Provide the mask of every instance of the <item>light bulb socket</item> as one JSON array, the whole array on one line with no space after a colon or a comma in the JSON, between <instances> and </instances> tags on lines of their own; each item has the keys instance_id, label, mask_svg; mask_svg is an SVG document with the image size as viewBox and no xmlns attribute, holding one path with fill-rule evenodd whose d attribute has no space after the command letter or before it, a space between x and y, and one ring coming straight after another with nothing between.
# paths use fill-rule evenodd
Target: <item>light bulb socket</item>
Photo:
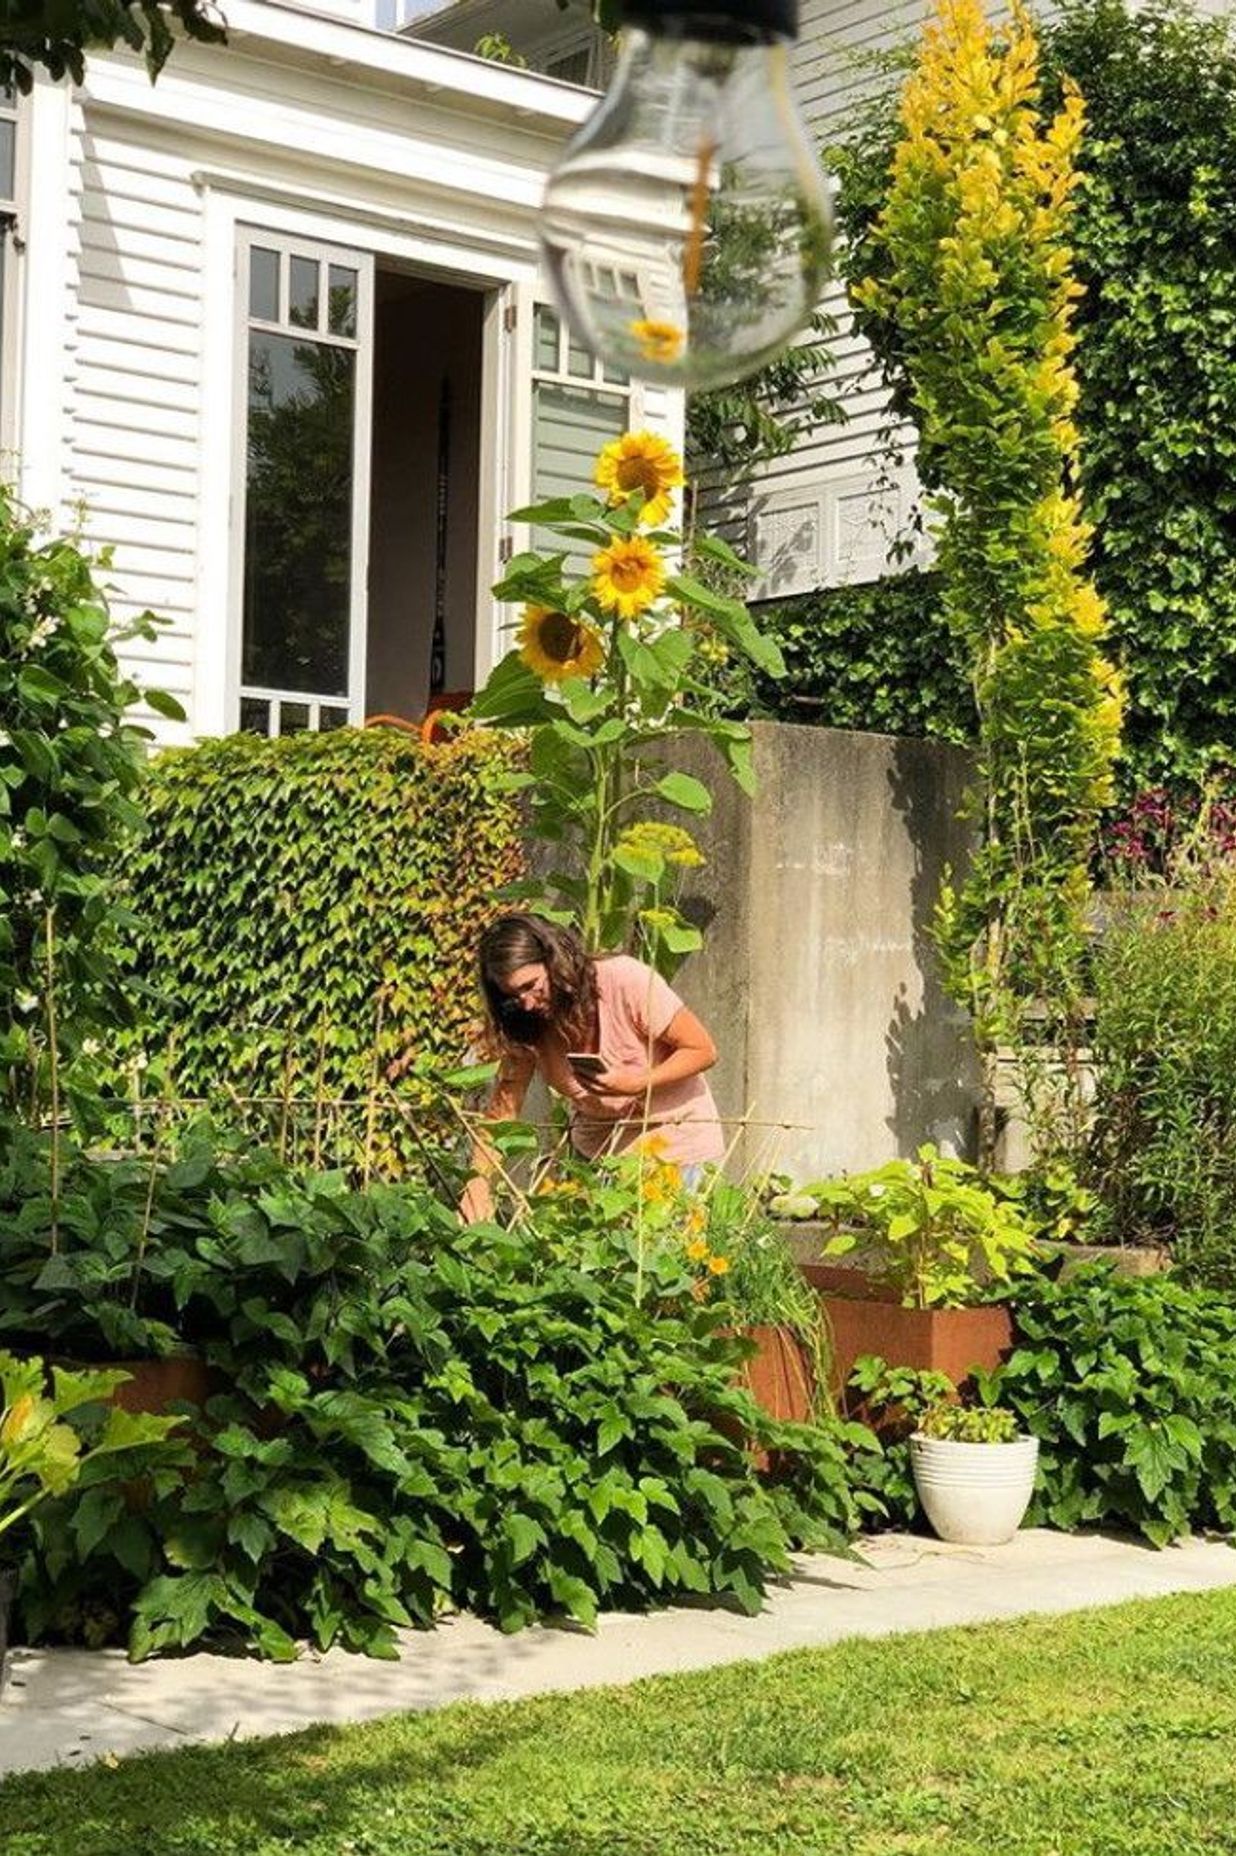
<instances>
[{"instance_id":1,"label":"light bulb socket","mask_svg":"<svg viewBox=\"0 0 1236 1856\"><path fill-rule=\"evenodd\" d=\"M733 43L770 42L779 39L797 39L799 16L798 0L622 0L625 18L654 36L690 38L707 42Z\"/></svg>"}]
</instances>

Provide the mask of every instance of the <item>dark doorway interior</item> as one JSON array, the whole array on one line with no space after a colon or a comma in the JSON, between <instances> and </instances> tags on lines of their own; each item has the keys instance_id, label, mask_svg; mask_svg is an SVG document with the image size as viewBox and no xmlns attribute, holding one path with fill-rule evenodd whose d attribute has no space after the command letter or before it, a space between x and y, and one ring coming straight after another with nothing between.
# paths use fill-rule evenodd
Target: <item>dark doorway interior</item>
<instances>
[{"instance_id":1,"label":"dark doorway interior","mask_svg":"<svg viewBox=\"0 0 1236 1856\"><path fill-rule=\"evenodd\" d=\"M483 293L404 273L378 271L375 288L372 461L366 711L420 720L434 696L469 689L475 661L482 358Z\"/></svg>"}]
</instances>

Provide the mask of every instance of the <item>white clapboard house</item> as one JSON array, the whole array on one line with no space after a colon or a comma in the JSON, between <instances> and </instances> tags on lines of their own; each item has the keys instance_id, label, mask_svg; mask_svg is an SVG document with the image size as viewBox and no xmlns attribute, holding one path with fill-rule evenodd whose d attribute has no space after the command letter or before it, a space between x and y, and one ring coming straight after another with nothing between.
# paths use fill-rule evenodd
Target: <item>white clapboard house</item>
<instances>
[{"instance_id":1,"label":"white clapboard house","mask_svg":"<svg viewBox=\"0 0 1236 1856\"><path fill-rule=\"evenodd\" d=\"M490 589L506 556L525 539L503 517L535 496L580 488L598 444L633 423L681 435L681 399L606 373L571 343L548 304L535 250L538 209L547 169L595 99L581 83L495 62L397 31L381 0L320 0L313 6L227 0L228 46L179 45L156 85L128 54L91 57L82 87L44 81L0 113L3 338L0 362L0 445L24 502L113 546L112 603L119 619L148 608L166 618L157 644L130 647L137 674L181 700L193 735L326 729L381 713L418 719L435 695L474 688L506 644Z\"/></svg>"},{"instance_id":2,"label":"white clapboard house","mask_svg":"<svg viewBox=\"0 0 1236 1856\"><path fill-rule=\"evenodd\" d=\"M865 344L851 330L841 287L830 288L822 305L838 323L832 384L847 411L845 423L820 427L800 440L793 452L760 468L752 485L709 484L708 513L761 570L755 597L782 596L849 581L871 580L888 571L889 545L905 531L916 492L912 461L891 465L884 436L887 403ZM877 80L867 54L888 49L913 36L928 11L928 0L800 0L800 36L791 58L796 97L813 135L822 146L834 137L860 92ZM608 43L579 10L560 11L551 0L445 0L406 28L433 42L460 47L502 39L533 68L596 83L608 75Z\"/></svg>"}]
</instances>

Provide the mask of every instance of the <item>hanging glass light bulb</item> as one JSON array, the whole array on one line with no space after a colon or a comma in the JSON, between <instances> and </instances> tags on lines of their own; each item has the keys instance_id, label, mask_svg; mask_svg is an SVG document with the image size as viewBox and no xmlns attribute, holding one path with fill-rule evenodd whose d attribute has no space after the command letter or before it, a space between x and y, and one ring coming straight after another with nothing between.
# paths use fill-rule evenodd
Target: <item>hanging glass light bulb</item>
<instances>
[{"instance_id":1,"label":"hanging glass light bulb","mask_svg":"<svg viewBox=\"0 0 1236 1856\"><path fill-rule=\"evenodd\" d=\"M706 388L733 382L763 366L806 322L826 278L831 239L830 200L817 159L792 97L788 48L797 31L797 0L624 0L626 28L614 83L550 176L543 207L541 246L560 306L576 336L609 366L677 387Z\"/></svg>"}]
</instances>

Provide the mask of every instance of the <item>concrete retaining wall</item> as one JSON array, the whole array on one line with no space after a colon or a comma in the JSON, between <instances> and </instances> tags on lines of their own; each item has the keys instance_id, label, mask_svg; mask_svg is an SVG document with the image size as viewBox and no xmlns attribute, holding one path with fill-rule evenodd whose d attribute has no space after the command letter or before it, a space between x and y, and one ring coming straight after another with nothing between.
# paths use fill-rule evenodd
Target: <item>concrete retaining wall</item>
<instances>
[{"instance_id":1,"label":"concrete retaining wall","mask_svg":"<svg viewBox=\"0 0 1236 1856\"><path fill-rule=\"evenodd\" d=\"M678 737L673 763L706 778L716 798L713 814L696 825L708 867L690 874L683 906L707 931L706 949L682 969L678 987L715 1034L722 1056L712 1079L723 1117L752 1122L735 1155L735 1165L787 1171L800 1180L871 1166L933 1139L969 1151L977 1087L968 1025L941 991L929 931L943 868L964 861L968 834L957 816L969 769L965 754L933 744L832 730L769 723L753 725L758 792L752 801L738 791L708 743Z\"/></svg>"}]
</instances>

